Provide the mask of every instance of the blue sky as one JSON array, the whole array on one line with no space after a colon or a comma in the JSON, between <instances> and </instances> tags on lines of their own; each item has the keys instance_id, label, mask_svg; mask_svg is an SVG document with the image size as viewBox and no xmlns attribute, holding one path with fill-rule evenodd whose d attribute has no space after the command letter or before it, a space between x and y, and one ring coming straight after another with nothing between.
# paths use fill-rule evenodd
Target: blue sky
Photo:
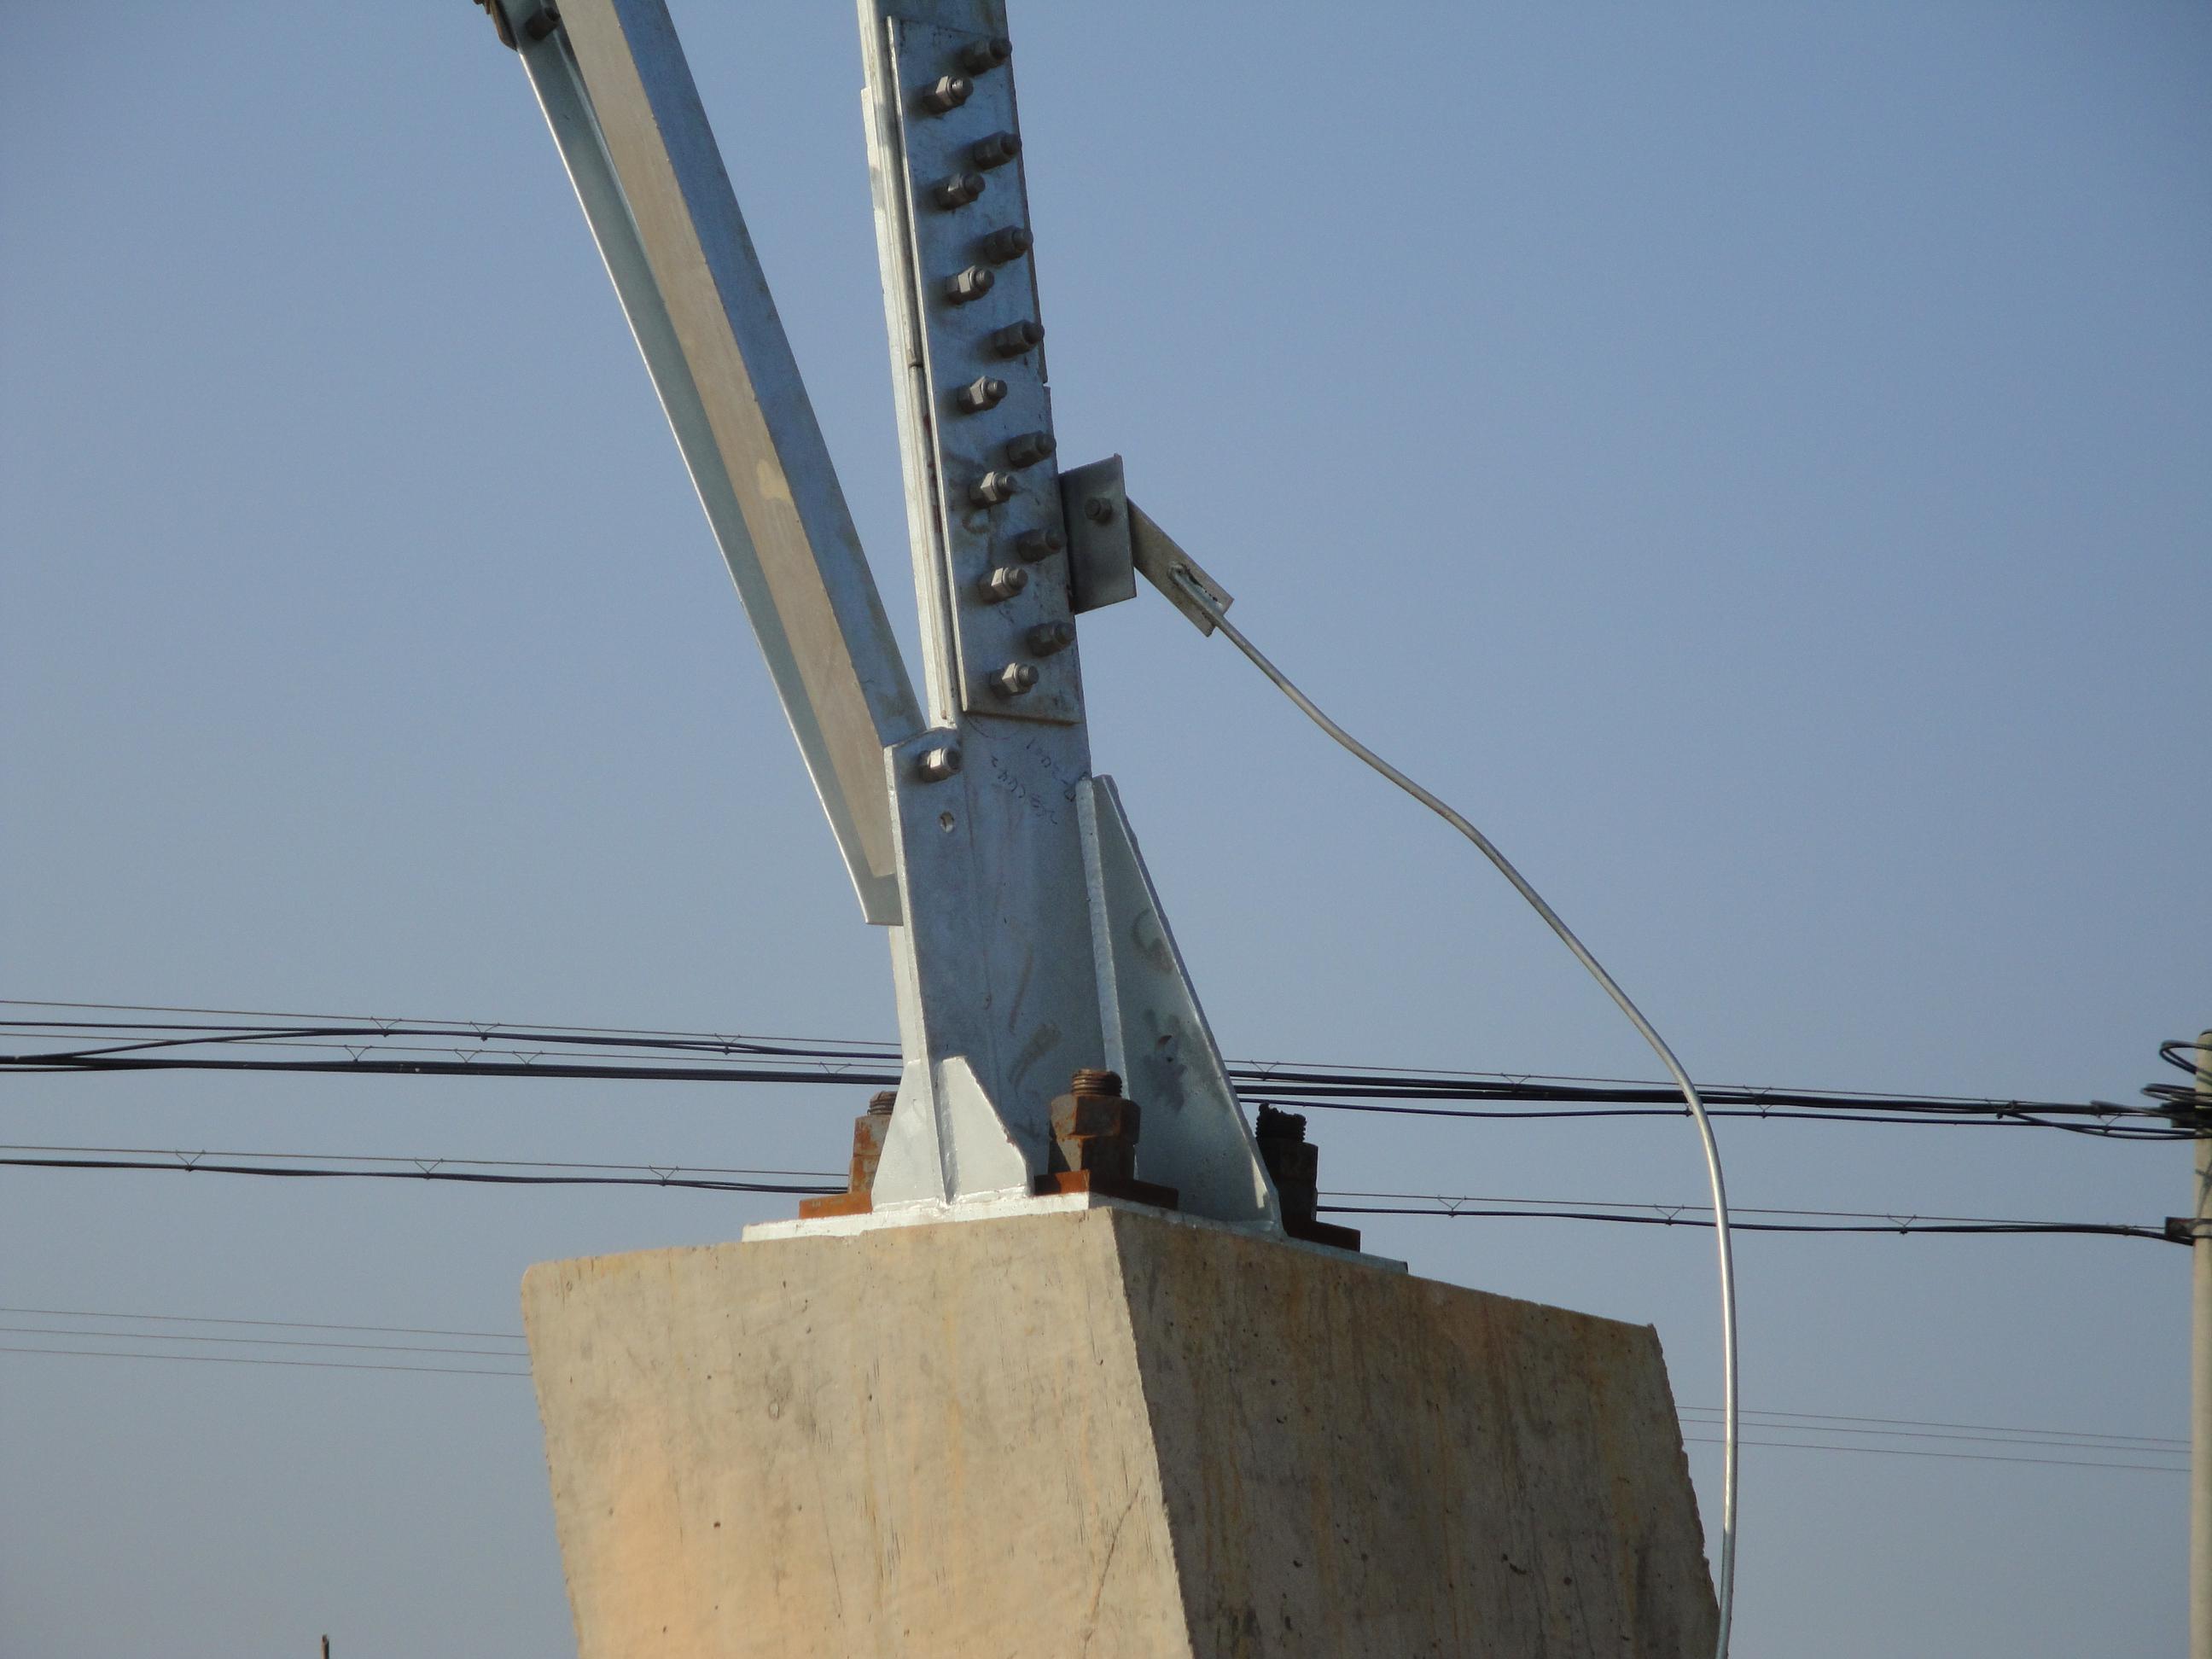
<instances>
[{"instance_id":1,"label":"blue sky","mask_svg":"<svg viewBox=\"0 0 2212 1659\"><path fill-rule=\"evenodd\" d=\"M1238 620L1348 724L1483 823L1610 963L1701 1078L1832 1087L2121 1098L2157 1075L2153 1045L2211 1023L2203 627L2212 594L2212 20L2187 5L1255 8L1025 5L1012 20L1062 456L1124 453L1134 495L1238 595ZM522 76L474 9L16 4L0 27L0 995L825 1035L890 1034L884 942L863 927L696 503ZM571 1643L527 1386L504 1380L1 1356L0 1626L27 1656L337 1652L544 1654ZM1637 1040L1468 848L1328 746L1244 665L1147 593L1085 624L1095 752L1119 782L1224 1047L1234 1056L1644 1076ZM1745 1472L1740 1652L1753 1656L2164 1654L2181 1642L2183 1482L2134 1473L1754 1449ZM507 1330L531 1261L726 1237L786 1205L694 1194L495 1194L0 1170L0 1279L8 1304ZM1747 1237L1742 1246L1746 1403L1769 1410L2185 1433L2186 1259L2128 1240ZM834 1165L858 1104L831 1091L195 1077L9 1079L8 1141L749 1164ZM675 14L883 589L904 628L912 611L848 6L678 6ZM2186 1205L2185 1154L2030 1132L1723 1124L1741 1203L2151 1222ZM1402 1221L1370 1237L1429 1275L1656 1324L1685 1403L1718 1397L1709 1248L1702 1237L1552 1223ZM1694 1202L1700 1166L1680 1124L1403 1125L1319 1121L1326 1185Z\"/></svg>"}]
</instances>

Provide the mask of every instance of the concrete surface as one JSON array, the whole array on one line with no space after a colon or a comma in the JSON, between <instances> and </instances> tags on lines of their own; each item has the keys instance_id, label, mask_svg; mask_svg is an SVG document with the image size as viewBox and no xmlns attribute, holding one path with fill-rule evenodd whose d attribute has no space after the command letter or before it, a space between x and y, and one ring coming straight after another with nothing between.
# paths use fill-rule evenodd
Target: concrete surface
<instances>
[{"instance_id":1,"label":"concrete surface","mask_svg":"<svg viewBox=\"0 0 2212 1659\"><path fill-rule=\"evenodd\" d=\"M951 1655L963 1659L1343 1659L1476 1655L1507 1659L1675 1659L1711 1651L1716 1617L1695 1509L1658 1345L1652 1331L1437 1283L1130 1207L1093 1206L544 1264L527 1274L522 1297L581 1659Z\"/></svg>"}]
</instances>

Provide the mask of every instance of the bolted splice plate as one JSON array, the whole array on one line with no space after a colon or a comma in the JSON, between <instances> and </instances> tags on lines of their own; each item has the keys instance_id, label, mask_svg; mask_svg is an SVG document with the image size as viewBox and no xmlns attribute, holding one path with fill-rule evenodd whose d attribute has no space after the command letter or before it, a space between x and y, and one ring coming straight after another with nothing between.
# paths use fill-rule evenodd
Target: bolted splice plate
<instances>
[{"instance_id":1,"label":"bolted splice plate","mask_svg":"<svg viewBox=\"0 0 2212 1659\"><path fill-rule=\"evenodd\" d=\"M1134 598L1136 590L1130 514L1125 491L1121 458L1117 455L1064 471L1059 481L1069 539L1068 557L1072 608L1080 613Z\"/></svg>"},{"instance_id":2,"label":"bolted splice plate","mask_svg":"<svg viewBox=\"0 0 2212 1659\"><path fill-rule=\"evenodd\" d=\"M923 363L942 548L964 712L1072 724L1084 718L1077 654L1072 647L1038 655L1031 641L1052 638L1051 625L1071 621L1069 567L1065 552L1032 558L1021 538L1038 531L1065 538L1032 254L1028 250L1028 215L1011 63L975 69L993 37L908 19L890 20L891 62L901 94L897 112ZM965 80L966 95L940 112L932 94L951 76ZM1005 392L987 403L967 392L980 379L1004 382ZM995 573L1025 568L1028 580L1012 594Z\"/></svg>"}]
</instances>

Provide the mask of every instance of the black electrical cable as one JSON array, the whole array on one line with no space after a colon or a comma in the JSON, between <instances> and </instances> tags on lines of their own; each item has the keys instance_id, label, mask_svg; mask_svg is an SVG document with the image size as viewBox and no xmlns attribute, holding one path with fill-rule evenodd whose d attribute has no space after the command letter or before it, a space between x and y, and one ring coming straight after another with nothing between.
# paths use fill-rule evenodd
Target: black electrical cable
<instances>
[{"instance_id":1,"label":"black electrical cable","mask_svg":"<svg viewBox=\"0 0 2212 1659\"><path fill-rule=\"evenodd\" d=\"M845 1190L828 1182L805 1184L711 1178L704 1173L684 1174L681 1165L591 1166L602 1170L630 1168L638 1173L531 1175L513 1172L517 1167L535 1167L508 1159L497 1170L461 1168L473 1159L406 1158L404 1167L364 1169L290 1164L275 1165L218 1162L185 1153L94 1156L57 1147L50 1157L0 1156L0 1166L58 1170L213 1174L286 1179L364 1180L538 1187L642 1187L754 1194L821 1195ZM1877 1220L1738 1221L1735 1227L1769 1232L1883 1234L2069 1234L2129 1237L2169 1242L2162 1229L2118 1224L1987 1218L1946 1220L1888 1216ZM1321 1212L1447 1218L1525 1218L1604 1221L1642 1225L1711 1227L1711 1220L1685 1212L1689 1206L1649 1206L1650 1215L1562 1206L1509 1208L1451 1205L1448 1199L1404 1206L1321 1204ZM313 1156L303 1154L228 1154L275 1160ZM1817 1212L1756 1212L1817 1216Z\"/></svg>"},{"instance_id":2,"label":"black electrical cable","mask_svg":"<svg viewBox=\"0 0 2212 1659\"><path fill-rule=\"evenodd\" d=\"M0 1345L0 1352L88 1358L130 1358L189 1363L329 1369L385 1372L397 1371L528 1377L528 1370L357 1362L348 1362L235 1356L216 1356L108 1350L83 1350Z\"/></svg>"},{"instance_id":3,"label":"black electrical cable","mask_svg":"<svg viewBox=\"0 0 2212 1659\"><path fill-rule=\"evenodd\" d=\"M1754 1222L1731 1220L1731 1230L1781 1233L1909 1234L2073 1234L2127 1237L2172 1243L2162 1229L2126 1224L2030 1222L1984 1224L1920 1223L1908 1219L1894 1223L1839 1224ZM1712 1228L1711 1218L1651 1216L1565 1209L1558 1210L1360 1206L1323 1204L1316 1206L1322 1213L1430 1217L1452 1219L1516 1218L1601 1221L1643 1225Z\"/></svg>"},{"instance_id":4,"label":"black electrical cable","mask_svg":"<svg viewBox=\"0 0 2212 1659\"><path fill-rule=\"evenodd\" d=\"M542 1077L610 1081L707 1081L884 1087L895 1082L896 1048L888 1042L534 1024L246 1014L294 1023L246 1026L171 1021L0 1019L21 1036L62 1037L97 1031L127 1042L0 1056L0 1067L31 1072L195 1069L428 1076ZM1231 1066L1231 1076L1251 1097L1306 1109L1475 1118L1684 1115L1669 1085L1624 1079L1244 1063ZM2187 1139L2158 1108L2084 1103L1716 1085L1700 1091L1711 1107L1730 1117L1886 1123L1919 1121L2039 1127L2120 1139ZM179 1048L343 1048L344 1060L268 1060L165 1052ZM222 1010L18 1002L0 1006L91 1008L102 1012L222 1015ZM547 1054L570 1045L626 1053L620 1063ZM2194 1044L2172 1043L2160 1051L2171 1063L2186 1066L2176 1051ZM431 1038L453 1040L474 1048L421 1046ZM803 1066L761 1066L760 1060L799 1061Z\"/></svg>"},{"instance_id":5,"label":"black electrical cable","mask_svg":"<svg viewBox=\"0 0 2212 1659\"><path fill-rule=\"evenodd\" d=\"M2053 1467L2119 1469L2148 1473L2185 1474L2189 1471L2181 1466L2037 1457L2011 1457L1991 1454L1951 1452L1900 1448L1810 1444L1798 1442L1763 1442L1746 1440L1738 1443L1764 1448L1966 1461L2029 1464ZM1684 1436L1686 1443L1721 1445L1724 1443L1716 1437Z\"/></svg>"},{"instance_id":6,"label":"black electrical cable","mask_svg":"<svg viewBox=\"0 0 2212 1659\"><path fill-rule=\"evenodd\" d=\"M475 1330L249 1318L181 1316L170 1314L15 1306L0 1306L0 1315L49 1318L108 1319L134 1322L342 1332L351 1334L422 1335L521 1342L526 1340L522 1334Z\"/></svg>"},{"instance_id":7,"label":"black electrical cable","mask_svg":"<svg viewBox=\"0 0 2212 1659\"><path fill-rule=\"evenodd\" d=\"M268 1167L192 1161L76 1158L0 1157L0 1167L224 1175L298 1180L357 1179L406 1182L544 1187L653 1187L772 1194L821 1195L845 1190L842 1186L752 1182L654 1175L620 1176L532 1176L439 1168L354 1170L316 1166Z\"/></svg>"}]
</instances>

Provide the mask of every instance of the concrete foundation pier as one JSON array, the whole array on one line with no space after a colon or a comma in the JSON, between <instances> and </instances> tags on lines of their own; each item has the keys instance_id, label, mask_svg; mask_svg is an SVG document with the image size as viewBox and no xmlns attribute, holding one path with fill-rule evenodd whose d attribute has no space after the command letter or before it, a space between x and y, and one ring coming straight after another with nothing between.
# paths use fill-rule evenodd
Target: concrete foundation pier
<instances>
[{"instance_id":1,"label":"concrete foundation pier","mask_svg":"<svg viewBox=\"0 0 2212 1659\"><path fill-rule=\"evenodd\" d=\"M526 1321L580 1659L1694 1659L1712 1650L1717 1616L1686 1464L1654 1331L1415 1278L1382 1262L1082 1194L976 1207L969 1218L905 1225L885 1215L751 1229L746 1243L541 1264L523 1282Z\"/></svg>"}]
</instances>

